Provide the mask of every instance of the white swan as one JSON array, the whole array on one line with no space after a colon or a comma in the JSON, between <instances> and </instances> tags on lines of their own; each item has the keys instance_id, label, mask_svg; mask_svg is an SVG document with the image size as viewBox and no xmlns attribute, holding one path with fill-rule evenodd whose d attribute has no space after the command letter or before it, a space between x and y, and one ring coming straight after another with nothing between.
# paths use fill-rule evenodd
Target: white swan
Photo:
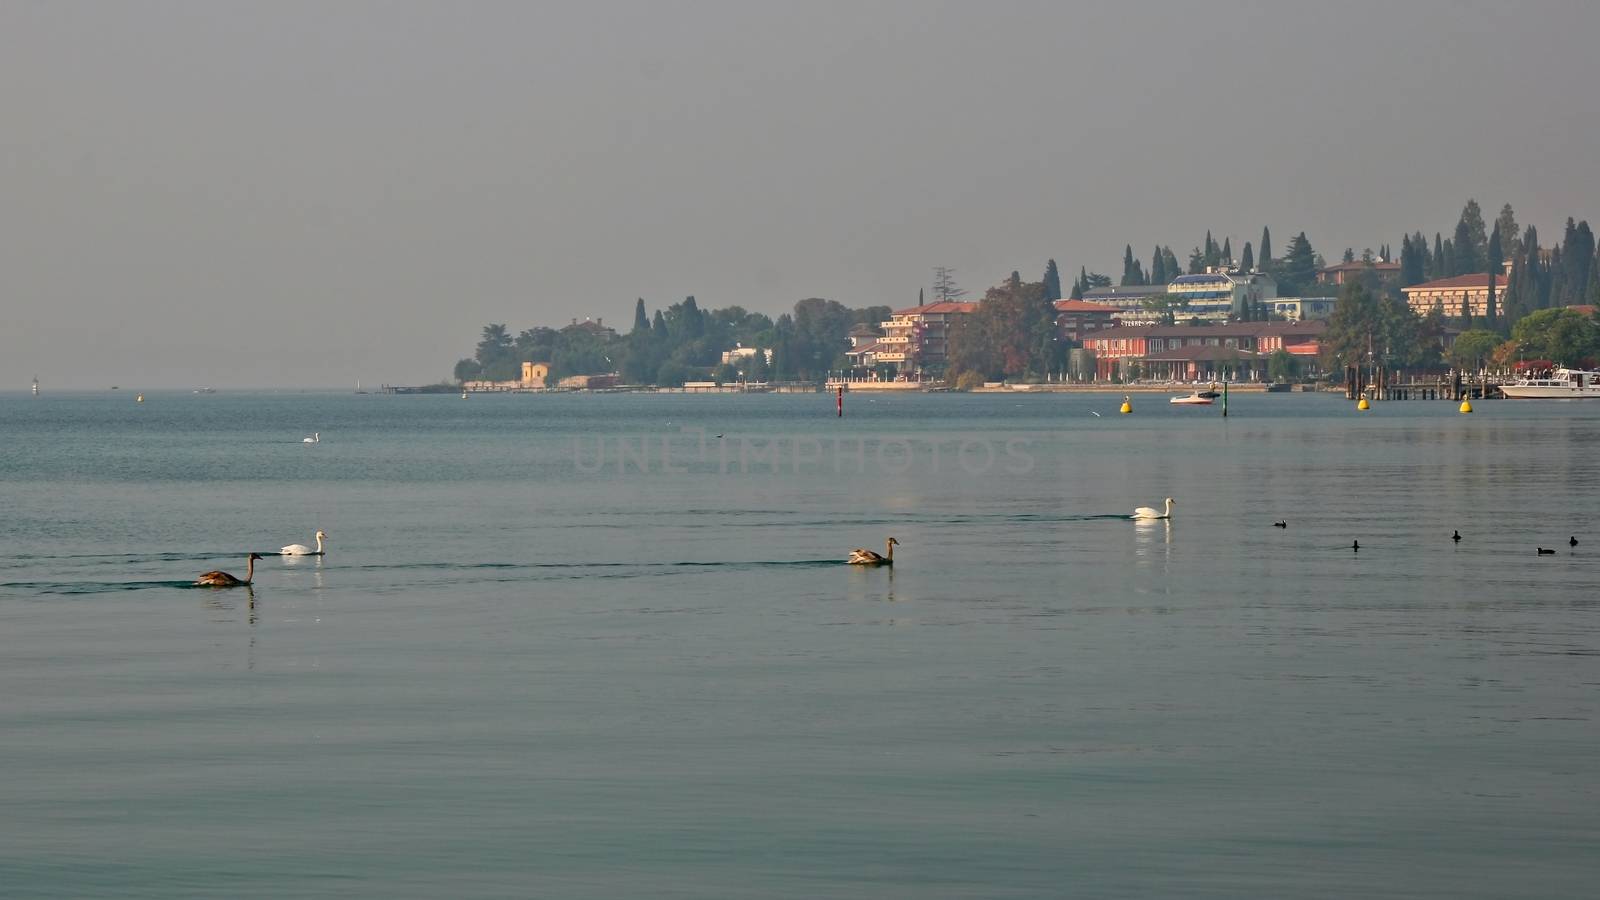
<instances>
[{"instance_id":1,"label":"white swan","mask_svg":"<svg viewBox=\"0 0 1600 900\"><path fill-rule=\"evenodd\" d=\"M1173 498L1169 497L1165 499L1165 508L1163 513L1151 507L1140 507L1135 509L1132 514L1131 518L1136 519L1170 519L1174 503Z\"/></svg>"},{"instance_id":2,"label":"white swan","mask_svg":"<svg viewBox=\"0 0 1600 900\"><path fill-rule=\"evenodd\" d=\"M327 537L326 533L319 529L314 535L316 546L315 551L303 544L293 544L282 547L280 553L286 556L300 556L311 555L320 556L324 555L323 540Z\"/></svg>"},{"instance_id":3,"label":"white swan","mask_svg":"<svg viewBox=\"0 0 1600 900\"><path fill-rule=\"evenodd\" d=\"M311 436L309 436L302 439L302 443L320 443L320 433L315 433Z\"/></svg>"}]
</instances>

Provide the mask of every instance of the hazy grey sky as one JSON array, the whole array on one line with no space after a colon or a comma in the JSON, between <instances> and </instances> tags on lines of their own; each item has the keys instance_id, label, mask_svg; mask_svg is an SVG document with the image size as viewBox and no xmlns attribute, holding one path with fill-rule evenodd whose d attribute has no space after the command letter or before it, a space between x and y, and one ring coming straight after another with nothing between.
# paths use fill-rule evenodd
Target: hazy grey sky
<instances>
[{"instance_id":1,"label":"hazy grey sky","mask_svg":"<svg viewBox=\"0 0 1600 900\"><path fill-rule=\"evenodd\" d=\"M1047 258L1118 274L1125 242L1145 261L1158 240L1184 257L1209 227L1239 248L1269 224L1279 250L1301 229L1325 255L1450 228L1469 195L1492 217L1505 202L1552 238L1567 216L1600 216L1599 16L1589 2L1242 3L886 2L407 3L309 2L0 2L0 390L22 389L33 374L56 387L407 384L443 378L491 320L518 329L595 314L626 328L637 296L655 308L694 294L703 306L742 305L774 314L811 295L857 304L909 305L935 265L954 266L963 285L978 290L1017 269L1037 279Z\"/></svg>"}]
</instances>

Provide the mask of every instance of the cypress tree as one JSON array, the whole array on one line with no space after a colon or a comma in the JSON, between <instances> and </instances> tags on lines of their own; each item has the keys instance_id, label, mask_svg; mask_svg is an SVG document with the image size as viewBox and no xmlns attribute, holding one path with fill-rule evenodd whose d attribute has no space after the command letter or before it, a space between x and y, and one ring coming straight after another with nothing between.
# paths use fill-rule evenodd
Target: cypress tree
<instances>
[{"instance_id":1,"label":"cypress tree","mask_svg":"<svg viewBox=\"0 0 1600 900\"><path fill-rule=\"evenodd\" d=\"M1165 278L1165 268L1161 248L1158 244L1153 250L1150 268L1148 275L1150 284L1165 284L1169 279Z\"/></svg>"},{"instance_id":2,"label":"cypress tree","mask_svg":"<svg viewBox=\"0 0 1600 900\"><path fill-rule=\"evenodd\" d=\"M1125 245L1125 250L1123 264L1124 268L1119 285L1134 285L1140 283L1137 267L1130 245Z\"/></svg>"},{"instance_id":3,"label":"cypress tree","mask_svg":"<svg viewBox=\"0 0 1600 900\"><path fill-rule=\"evenodd\" d=\"M1226 265L1232 264L1233 260L1233 256L1231 246L1231 238L1225 237L1220 255L1222 263Z\"/></svg>"},{"instance_id":4,"label":"cypress tree","mask_svg":"<svg viewBox=\"0 0 1600 900\"><path fill-rule=\"evenodd\" d=\"M1476 265L1487 255L1487 231L1480 207L1475 199L1469 199L1462 212L1461 220L1467 227L1467 242L1470 246L1470 255L1465 257ZM1456 242L1458 257L1462 254L1462 242L1459 238ZM1466 270L1461 274L1471 274L1477 272L1477 268Z\"/></svg>"},{"instance_id":5,"label":"cypress tree","mask_svg":"<svg viewBox=\"0 0 1600 900\"><path fill-rule=\"evenodd\" d=\"M1204 262L1205 266L1217 266L1220 262L1220 249L1214 241L1209 229L1206 234L1204 248Z\"/></svg>"},{"instance_id":6,"label":"cypress tree","mask_svg":"<svg viewBox=\"0 0 1600 900\"><path fill-rule=\"evenodd\" d=\"M1299 295L1314 282L1317 266L1316 255L1304 232L1300 232L1291 242L1280 269L1279 283L1288 291L1289 296Z\"/></svg>"},{"instance_id":7,"label":"cypress tree","mask_svg":"<svg viewBox=\"0 0 1600 900\"><path fill-rule=\"evenodd\" d=\"M1168 283L1182 273L1176 256L1169 245L1163 248L1163 257L1165 278L1159 283L1164 285Z\"/></svg>"},{"instance_id":8,"label":"cypress tree","mask_svg":"<svg viewBox=\"0 0 1600 900\"><path fill-rule=\"evenodd\" d=\"M1342 263L1351 263L1355 261L1355 256L1353 248L1346 247L1342 259Z\"/></svg>"},{"instance_id":9,"label":"cypress tree","mask_svg":"<svg viewBox=\"0 0 1600 900\"><path fill-rule=\"evenodd\" d=\"M657 309L654 314L652 322L652 332L659 338L664 339L668 337L668 327L661 310Z\"/></svg>"},{"instance_id":10,"label":"cypress tree","mask_svg":"<svg viewBox=\"0 0 1600 900\"><path fill-rule=\"evenodd\" d=\"M1272 249L1270 232L1269 228L1264 226L1259 248L1260 264L1261 268L1265 271L1269 271L1273 263Z\"/></svg>"},{"instance_id":11,"label":"cypress tree","mask_svg":"<svg viewBox=\"0 0 1600 900\"><path fill-rule=\"evenodd\" d=\"M1432 277L1433 265L1431 257L1425 237L1421 232L1417 231L1412 234L1412 241L1413 251L1418 261L1420 280L1424 281Z\"/></svg>"},{"instance_id":12,"label":"cypress tree","mask_svg":"<svg viewBox=\"0 0 1600 900\"><path fill-rule=\"evenodd\" d=\"M1436 231L1433 253L1434 268L1431 277L1437 279L1448 277L1452 274L1447 260L1443 250L1440 233Z\"/></svg>"},{"instance_id":13,"label":"cypress tree","mask_svg":"<svg viewBox=\"0 0 1600 900\"><path fill-rule=\"evenodd\" d=\"M1529 225L1525 230L1522 240L1524 255L1523 277L1519 292L1520 312L1525 315L1541 308L1543 304L1541 296L1543 283L1543 274L1537 230L1535 226Z\"/></svg>"},{"instance_id":14,"label":"cypress tree","mask_svg":"<svg viewBox=\"0 0 1600 900\"><path fill-rule=\"evenodd\" d=\"M1471 226L1464 213L1462 219L1458 222L1452 247L1452 275L1472 274L1482 271L1482 264L1477 245L1473 237Z\"/></svg>"},{"instance_id":15,"label":"cypress tree","mask_svg":"<svg viewBox=\"0 0 1600 900\"><path fill-rule=\"evenodd\" d=\"M1440 254L1440 267L1445 277L1451 277L1458 273L1455 266L1455 258L1453 245L1451 240L1444 240Z\"/></svg>"},{"instance_id":16,"label":"cypress tree","mask_svg":"<svg viewBox=\"0 0 1600 900\"><path fill-rule=\"evenodd\" d=\"M1241 268L1246 272L1254 272L1255 264L1251 243L1247 241L1244 245L1241 256Z\"/></svg>"},{"instance_id":17,"label":"cypress tree","mask_svg":"<svg viewBox=\"0 0 1600 900\"><path fill-rule=\"evenodd\" d=\"M1487 328L1493 330L1497 328L1498 321L1495 289L1501 268L1501 242L1499 230L1495 230L1491 234L1488 241L1487 254L1488 292L1485 319Z\"/></svg>"},{"instance_id":18,"label":"cypress tree","mask_svg":"<svg viewBox=\"0 0 1600 900\"><path fill-rule=\"evenodd\" d=\"M1059 272L1054 258L1048 260L1043 280L1046 299L1052 301L1062 299L1062 290Z\"/></svg>"},{"instance_id":19,"label":"cypress tree","mask_svg":"<svg viewBox=\"0 0 1600 900\"><path fill-rule=\"evenodd\" d=\"M1519 237L1517 224L1511 204L1507 203L1503 205L1495 225L1495 230L1500 234L1502 248L1505 255L1514 260L1519 254Z\"/></svg>"},{"instance_id":20,"label":"cypress tree","mask_svg":"<svg viewBox=\"0 0 1600 900\"><path fill-rule=\"evenodd\" d=\"M642 333L650 330L650 321L646 312L645 305L643 299L639 298L636 304L633 333Z\"/></svg>"}]
</instances>

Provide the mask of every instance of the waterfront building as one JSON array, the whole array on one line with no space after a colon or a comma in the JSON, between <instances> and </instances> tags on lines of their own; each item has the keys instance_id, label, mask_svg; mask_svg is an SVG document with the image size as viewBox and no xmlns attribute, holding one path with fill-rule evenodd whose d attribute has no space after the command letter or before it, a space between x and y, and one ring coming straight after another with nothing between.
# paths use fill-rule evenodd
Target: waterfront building
<instances>
[{"instance_id":1,"label":"waterfront building","mask_svg":"<svg viewBox=\"0 0 1600 900\"><path fill-rule=\"evenodd\" d=\"M1121 315L1121 310L1110 305L1083 300L1054 300L1057 317L1057 325L1060 338L1071 343L1079 343L1089 334L1115 326Z\"/></svg>"},{"instance_id":2,"label":"waterfront building","mask_svg":"<svg viewBox=\"0 0 1600 900\"><path fill-rule=\"evenodd\" d=\"M895 366L898 374L918 374L933 370L942 370L947 356L949 330L955 318L974 312L977 306L975 302L943 301L895 311L890 320L880 323L884 333L873 352L874 364L886 363Z\"/></svg>"},{"instance_id":3,"label":"waterfront building","mask_svg":"<svg viewBox=\"0 0 1600 900\"><path fill-rule=\"evenodd\" d=\"M603 342L608 342L618 337L615 330L603 325L603 319L599 318L592 319L586 318L581 321L574 317L568 326L564 326L561 330L569 333L578 332L585 333Z\"/></svg>"},{"instance_id":4,"label":"waterfront building","mask_svg":"<svg viewBox=\"0 0 1600 900\"><path fill-rule=\"evenodd\" d=\"M1331 316L1337 301L1336 297L1278 297L1264 301L1269 312L1290 321L1300 321L1310 319L1327 319Z\"/></svg>"},{"instance_id":5,"label":"waterfront building","mask_svg":"<svg viewBox=\"0 0 1600 900\"><path fill-rule=\"evenodd\" d=\"M1425 316L1431 311L1437 309L1446 317L1462 317L1464 309L1468 309L1473 317L1486 317L1491 276L1486 273L1476 273L1434 280L1402 289L1408 306L1420 316ZM1497 305L1502 306L1508 279L1504 274L1495 274L1493 281Z\"/></svg>"},{"instance_id":6,"label":"waterfront building","mask_svg":"<svg viewBox=\"0 0 1600 900\"><path fill-rule=\"evenodd\" d=\"M1318 319L1300 322L1237 322L1214 324L1157 325L1121 325L1086 335L1083 346L1095 354L1097 380L1110 380L1115 373L1127 377L1137 364L1144 377L1179 380L1211 379L1224 371L1234 370L1251 381L1265 376L1266 360L1280 348L1301 359L1315 359L1320 349L1318 342L1327 325Z\"/></svg>"},{"instance_id":7,"label":"waterfront building","mask_svg":"<svg viewBox=\"0 0 1600 900\"><path fill-rule=\"evenodd\" d=\"M1176 299L1188 303L1183 317L1222 321L1243 313L1247 306L1257 306L1277 296L1276 280L1264 273L1214 266L1203 273L1177 276L1167 287L1166 293Z\"/></svg>"},{"instance_id":8,"label":"waterfront building","mask_svg":"<svg viewBox=\"0 0 1600 900\"><path fill-rule=\"evenodd\" d=\"M1168 285L1125 285L1123 286L1096 288L1084 292L1082 301L1129 311L1138 311L1143 309L1144 301L1149 298L1167 293Z\"/></svg>"},{"instance_id":9,"label":"waterfront building","mask_svg":"<svg viewBox=\"0 0 1600 900\"><path fill-rule=\"evenodd\" d=\"M546 387L550 368L550 364L545 362L525 362L521 365L521 376L520 387L534 389L542 389Z\"/></svg>"},{"instance_id":10,"label":"waterfront building","mask_svg":"<svg viewBox=\"0 0 1600 900\"><path fill-rule=\"evenodd\" d=\"M722 365L736 365L742 361L747 360L755 356L758 348L737 345L732 349L721 353L721 361ZM771 364L773 353L772 348L767 348L763 350L766 363Z\"/></svg>"},{"instance_id":11,"label":"waterfront building","mask_svg":"<svg viewBox=\"0 0 1600 900\"><path fill-rule=\"evenodd\" d=\"M1345 262L1319 269L1316 274L1316 282L1321 285L1338 286L1357 280L1370 269L1376 276L1380 284L1388 285L1398 283L1401 277L1401 263L1378 260L1367 262L1358 260L1351 262Z\"/></svg>"}]
</instances>

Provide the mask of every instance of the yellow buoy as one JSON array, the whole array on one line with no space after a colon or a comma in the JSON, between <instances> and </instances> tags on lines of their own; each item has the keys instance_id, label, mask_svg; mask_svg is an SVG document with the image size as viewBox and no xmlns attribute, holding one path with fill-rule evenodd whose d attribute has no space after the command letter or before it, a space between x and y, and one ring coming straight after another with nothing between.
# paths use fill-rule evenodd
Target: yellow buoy
<instances>
[{"instance_id":1,"label":"yellow buoy","mask_svg":"<svg viewBox=\"0 0 1600 900\"><path fill-rule=\"evenodd\" d=\"M1120 413L1124 414L1128 414L1132 412L1132 407L1130 399L1126 394L1120 408Z\"/></svg>"},{"instance_id":2,"label":"yellow buoy","mask_svg":"<svg viewBox=\"0 0 1600 900\"><path fill-rule=\"evenodd\" d=\"M1370 409L1370 404L1366 397L1362 397L1358 402L1357 407L1358 411L1366 411Z\"/></svg>"},{"instance_id":3,"label":"yellow buoy","mask_svg":"<svg viewBox=\"0 0 1600 900\"><path fill-rule=\"evenodd\" d=\"M1463 400L1459 408L1459 412L1465 414L1473 412L1473 410L1469 400L1463 399Z\"/></svg>"}]
</instances>

